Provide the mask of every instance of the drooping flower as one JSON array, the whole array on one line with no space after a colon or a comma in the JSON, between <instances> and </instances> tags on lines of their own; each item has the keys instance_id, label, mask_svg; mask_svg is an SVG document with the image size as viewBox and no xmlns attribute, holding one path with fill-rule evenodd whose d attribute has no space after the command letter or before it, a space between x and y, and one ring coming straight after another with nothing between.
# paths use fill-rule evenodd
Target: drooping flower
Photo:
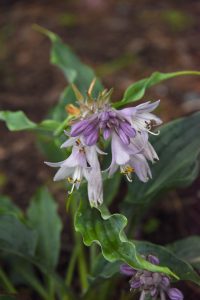
<instances>
[{"instance_id":1,"label":"drooping flower","mask_svg":"<svg viewBox=\"0 0 200 300\"><path fill-rule=\"evenodd\" d=\"M120 266L120 272L127 276L131 276L130 282L130 290L133 291L137 290L141 292L140 296L140 300L145 300L146 297L151 297L151 299L155 300L159 299L166 300L166 294L170 300L183 300L184 298L183 294L179 289L170 287L170 278L164 274L156 272L153 272L145 270L137 270L125 264ZM156 256L152 255L147 255L146 259L153 264L159 265L159 260Z\"/></svg>"},{"instance_id":2,"label":"drooping flower","mask_svg":"<svg viewBox=\"0 0 200 300\"><path fill-rule=\"evenodd\" d=\"M112 157L110 166L106 169L111 177L119 168L121 173L125 175L128 180L132 182L132 173L136 174L139 179L143 182L147 182L152 176L148 161L154 162L159 159L153 147L148 140L149 134L159 134L153 131L154 127L161 124L163 122L151 112L158 106L159 101L153 103L147 102L134 107L118 110L112 107L110 101L112 90L109 91L105 90L101 91L95 100L92 96L92 91L96 80L93 80L87 92L86 99L73 84L71 84L79 104L79 108L71 104L66 107L72 121L69 136L70 138L60 147L72 147L72 153L66 160L56 163L46 163L50 166L55 167L60 167L53 180L61 180L67 178L68 182L72 184L71 193L75 187L78 189L83 178L87 179L88 185L88 194L91 205L96 206L103 202L103 192L101 171L97 153L100 154L105 154L98 149L97 145L101 137L105 140L111 139L111 147Z\"/></svg>"},{"instance_id":3,"label":"drooping flower","mask_svg":"<svg viewBox=\"0 0 200 300\"><path fill-rule=\"evenodd\" d=\"M81 135L88 146L95 145L98 141L101 134L105 140L111 138L111 143L112 159L110 167L108 168L110 177L119 167L122 174L125 174L128 180L132 182L131 174L135 173L141 181L146 182L152 177L150 168L147 161L155 162L159 159L153 147L148 140L148 134L159 134L152 131L155 126L159 125L163 122L151 112L159 105L159 100L153 103L147 102L134 107L117 110L111 107L109 101L111 92L103 91L96 100L92 100L90 94L90 102L80 102L80 107L82 111L82 117L72 125L70 134L74 137ZM81 97L79 92L79 99Z\"/></svg>"},{"instance_id":4,"label":"drooping flower","mask_svg":"<svg viewBox=\"0 0 200 300\"><path fill-rule=\"evenodd\" d=\"M72 152L70 156L66 160L59 162L55 163L49 162L44 162L48 165L52 167L59 167L59 169L54 177L54 181L57 181L65 179L72 185L71 191L69 193L73 192L74 188L78 189L80 185L83 178L85 178L88 182L88 196L91 206L97 206L103 202L103 192L101 171L97 153L105 154L98 147L94 145L90 147L85 145L80 137L76 138L72 137L62 144L60 148L64 148L72 146Z\"/></svg>"}]
</instances>

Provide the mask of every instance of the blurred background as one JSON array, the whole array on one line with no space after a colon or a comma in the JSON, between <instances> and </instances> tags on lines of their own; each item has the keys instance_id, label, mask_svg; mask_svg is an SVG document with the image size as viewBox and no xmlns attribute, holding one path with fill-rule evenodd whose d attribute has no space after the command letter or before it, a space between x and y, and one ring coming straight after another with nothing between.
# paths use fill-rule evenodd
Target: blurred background
<instances>
[{"instance_id":1,"label":"blurred background","mask_svg":"<svg viewBox=\"0 0 200 300\"><path fill-rule=\"evenodd\" d=\"M53 0L33 1L0 0L0 109L7 110L23 110L31 120L38 122L42 120L50 108L57 103L59 95L66 85L66 81L62 73L49 63L50 43L48 39L33 29L32 24L38 24L60 35L65 42L70 45L83 61L93 67L97 75L101 77L105 86L109 88L114 87L114 98L119 100L124 90L130 83L150 75L153 71L170 72L181 70L200 70L200 1L194 0L176 0L160 1L142 0L138 1L130 0ZM34 135L29 132L10 133L1 122L0 127L1 142L0 147L0 187L2 193L10 196L21 208L26 209L29 200L35 191L37 187L47 182L53 191L51 172L43 163L45 159L36 148ZM166 200L170 197L174 201L162 201L157 207L153 209L144 221L144 227L140 233L143 239L162 244L168 243L191 234L200 234L200 192L199 179L187 190L172 192L166 196ZM150 90L144 100L154 100L161 99L160 114L164 121L168 121L180 116L188 115L200 109L200 79L196 77L182 77L165 82ZM198 299L200 289L188 283L181 289L185 290L186 299ZM62 211L64 191L56 191L56 197L60 204L60 213ZM63 247L66 247L67 236L63 235ZM62 212L64 220L66 214Z\"/></svg>"}]
</instances>

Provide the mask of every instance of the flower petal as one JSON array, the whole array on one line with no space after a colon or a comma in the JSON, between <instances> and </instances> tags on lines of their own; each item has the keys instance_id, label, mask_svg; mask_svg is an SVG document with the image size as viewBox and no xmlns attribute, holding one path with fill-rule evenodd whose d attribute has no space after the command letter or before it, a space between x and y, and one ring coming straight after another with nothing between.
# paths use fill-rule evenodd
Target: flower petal
<instances>
[{"instance_id":1,"label":"flower petal","mask_svg":"<svg viewBox=\"0 0 200 300\"><path fill-rule=\"evenodd\" d=\"M123 144L120 139L115 132L114 134L113 132L112 137L111 147L112 151L112 155L114 159L114 160L118 165L122 165L129 161L130 156L129 155L128 150L127 152L127 147L124 145Z\"/></svg>"},{"instance_id":2,"label":"flower petal","mask_svg":"<svg viewBox=\"0 0 200 300\"><path fill-rule=\"evenodd\" d=\"M73 146L75 142L77 139L77 137L72 137L70 138L62 144L60 148L65 148Z\"/></svg>"},{"instance_id":3,"label":"flower petal","mask_svg":"<svg viewBox=\"0 0 200 300\"><path fill-rule=\"evenodd\" d=\"M53 180L56 181L62 180L65 179L73 174L74 170L74 168L70 168L68 167L62 166L57 172L55 175Z\"/></svg>"},{"instance_id":4,"label":"flower petal","mask_svg":"<svg viewBox=\"0 0 200 300\"><path fill-rule=\"evenodd\" d=\"M45 161L44 163L49 166L52 167L61 167L61 165L66 161L64 160L65 161L55 162L47 162Z\"/></svg>"}]
</instances>

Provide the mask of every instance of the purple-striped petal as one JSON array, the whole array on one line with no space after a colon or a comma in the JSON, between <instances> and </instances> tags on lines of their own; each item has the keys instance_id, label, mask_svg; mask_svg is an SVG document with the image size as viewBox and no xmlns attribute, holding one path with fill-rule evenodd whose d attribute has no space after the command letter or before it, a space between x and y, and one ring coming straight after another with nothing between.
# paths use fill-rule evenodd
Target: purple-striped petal
<instances>
[{"instance_id":1,"label":"purple-striped petal","mask_svg":"<svg viewBox=\"0 0 200 300\"><path fill-rule=\"evenodd\" d=\"M97 130L97 128L96 124L91 123L91 125L90 123L84 131L83 130L83 135L86 136L90 135L91 134L95 131Z\"/></svg>"},{"instance_id":2,"label":"purple-striped petal","mask_svg":"<svg viewBox=\"0 0 200 300\"><path fill-rule=\"evenodd\" d=\"M96 143L98 139L98 130L94 130L91 134L85 137L85 142L88 146L92 146L92 145L96 144Z\"/></svg>"},{"instance_id":3,"label":"purple-striped petal","mask_svg":"<svg viewBox=\"0 0 200 300\"><path fill-rule=\"evenodd\" d=\"M122 122L120 123L120 127L124 132L125 134L131 138L135 137L136 133L135 129L131 127L132 126L128 123L126 122Z\"/></svg>"},{"instance_id":4,"label":"purple-striped petal","mask_svg":"<svg viewBox=\"0 0 200 300\"><path fill-rule=\"evenodd\" d=\"M70 134L71 134L72 137L78 136L78 135L82 134L84 130L85 130L90 123L90 120L82 120L72 125Z\"/></svg>"},{"instance_id":5,"label":"purple-striped petal","mask_svg":"<svg viewBox=\"0 0 200 300\"><path fill-rule=\"evenodd\" d=\"M129 135L128 137L120 127L118 130L118 134L122 142L126 145L130 144L130 140Z\"/></svg>"}]
</instances>

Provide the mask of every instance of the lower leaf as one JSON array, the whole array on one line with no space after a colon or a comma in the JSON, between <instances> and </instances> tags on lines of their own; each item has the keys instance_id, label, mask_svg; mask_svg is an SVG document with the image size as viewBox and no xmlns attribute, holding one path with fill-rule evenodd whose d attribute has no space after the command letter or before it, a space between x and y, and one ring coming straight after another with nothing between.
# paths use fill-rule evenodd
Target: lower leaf
<instances>
[{"instance_id":1,"label":"lower leaf","mask_svg":"<svg viewBox=\"0 0 200 300\"><path fill-rule=\"evenodd\" d=\"M152 271L165 273L176 278L178 278L177 274L173 273L168 267L157 266L150 263L140 256L136 249L136 245L132 241L128 240L123 230L127 224L127 220L125 216L118 214L109 215L102 212L102 209L100 210L90 208L87 201L82 201L76 215L75 220L75 229L82 234L84 242L88 247L94 242L101 246L102 253L105 259L111 262L120 261L124 262L137 269L146 269Z\"/></svg>"}]
</instances>

